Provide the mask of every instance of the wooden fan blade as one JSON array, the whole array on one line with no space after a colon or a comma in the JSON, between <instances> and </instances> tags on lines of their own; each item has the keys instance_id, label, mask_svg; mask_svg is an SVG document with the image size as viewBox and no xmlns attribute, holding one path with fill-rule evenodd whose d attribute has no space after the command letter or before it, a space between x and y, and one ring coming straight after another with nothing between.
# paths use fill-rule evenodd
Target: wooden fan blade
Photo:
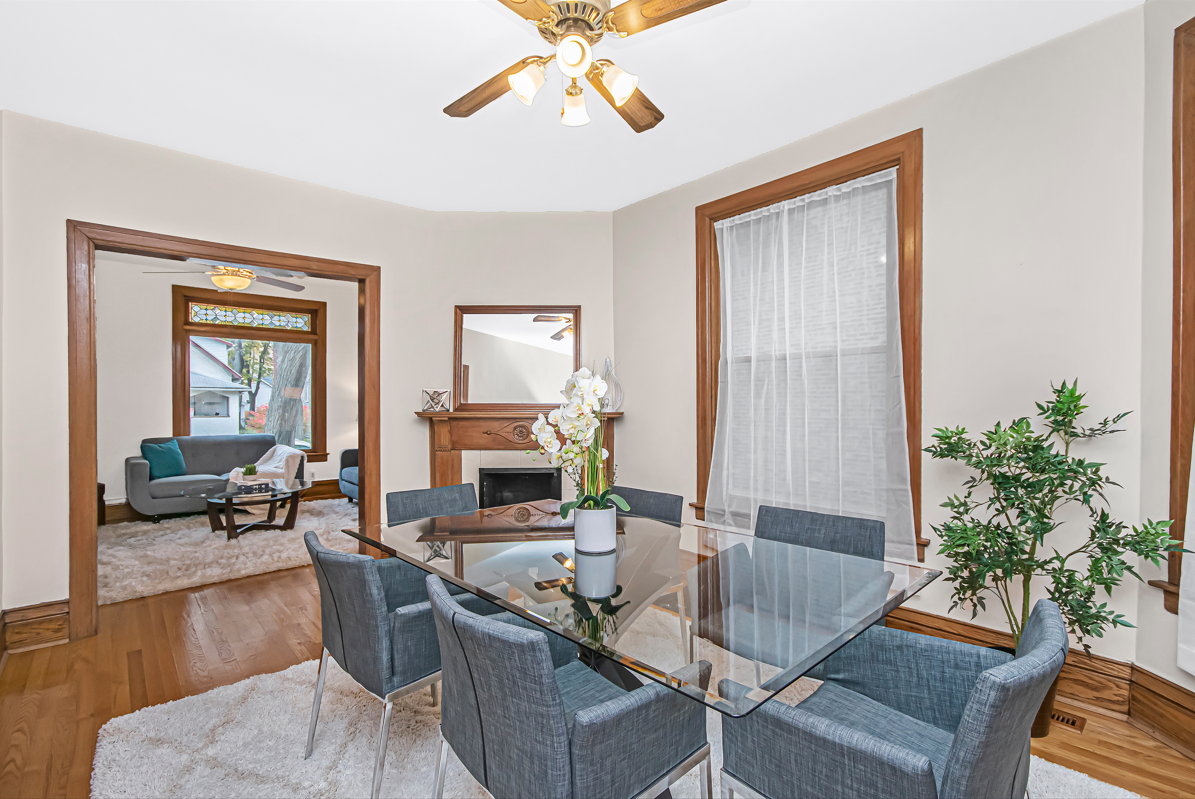
<instances>
[{"instance_id":1,"label":"wooden fan blade","mask_svg":"<svg viewBox=\"0 0 1195 799\"><path fill-rule=\"evenodd\" d=\"M469 92L443 109L444 113L450 116L460 118L467 117L489 104L510 90L507 78L517 73L525 67L529 59L523 59Z\"/></svg>"},{"instance_id":2,"label":"wooden fan blade","mask_svg":"<svg viewBox=\"0 0 1195 799\"><path fill-rule=\"evenodd\" d=\"M566 333L572 330L571 324L567 326L551 336L549 337L553 340L557 340L558 341L563 339Z\"/></svg>"},{"instance_id":3,"label":"wooden fan blade","mask_svg":"<svg viewBox=\"0 0 1195 799\"><path fill-rule=\"evenodd\" d=\"M600 77L601 67L595 63L586 76L590 84L623 119L638 133L652 129L664 119L664 113L649 100L641 90L637 89L621 107L616 106L614 99L605 86Z\"/></svg>"},{"instance_id":4,"label":"wooden fan blade","mask_svg":"<svg viewBox=\"0 0 1195 799\"><path fill-rule=\"evenodd\" d=\"M554 322L569 321L570 318L556 315L539 314L534 317L532 321L535 322Z\"/></svg>"},{"instance_id":5,"label":"wooden fan blade","mask_svg":"<svg viewBox=\"0 0 1195 799\"><path fill-rule=\"evenodd\" d=\"M497 0L502 4L525 19L534 22L550 17L552 8L542 0Z\"/></svg>"},{"instance_id":6,"label":"wooden fan blade","mask_svg":"<svg viewBox=\"0 0 1195 799\"><path fill-rule=\"evenodd\" d=\"M630 35L701 10L724 1L722 0L627 0L611 10L610 20L614 28L621 34Z\"/></svg>"}]
</instances>

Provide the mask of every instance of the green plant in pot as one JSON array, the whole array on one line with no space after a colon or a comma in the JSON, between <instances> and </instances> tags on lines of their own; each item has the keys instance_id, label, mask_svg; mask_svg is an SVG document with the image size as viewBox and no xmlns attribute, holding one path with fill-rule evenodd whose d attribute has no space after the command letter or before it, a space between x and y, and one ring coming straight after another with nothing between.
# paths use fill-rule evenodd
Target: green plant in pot
<instances>
[{"instance_id":1,"label":"green plant in pot","mask_svg":"<svg viewBox=\"0 0 1195 799\"><path fill-rule=\"evenodd\" d=\"M1118 485L1102 472L1105 465L1072 454L1072 445L1120 432L1115 426L1129 414L1121 413L1085 428L1078 423L1087 406L1076 382L1052 388L1052 398L1037 405L1040 430L1025 416L971 438L964 428L938 428L932 435L937 442L924 450L935 459L957 461L975 472L963 482L964 491L941 504L950 513L946 521L932 527L942 543L939 553L950 561L946 579L953 585L951 609L971 606L973 619L993 596L1006 616L1016 646L1029 616L1033 579L1040 578L1078 643L1090 654L1089 637L1102 637L1107 628L1135 626L1099 599L1100 588L1109 595L1128 573L1141 580L1131 561L1138 556L1160 566L1169 551L1181 551L1181 544L1169 538L1170 521L1151 521L1132 528L1110 517L1105 491ZM1063 526L1058 514L1070 505L1082 508L1086 515L1086 537L1061 551L1047 537ZM1045 734L1054 697L1052 689L1034 726L1034 735Z\"/></svg>"},{"instance_id":2,"label":"green plant in pot","mask_svg":"<svg viewBox=\"0 0 1195 799\"><path fill-rule=\"evenodd\" d=\"M243 475L247 477L252 477L257 475L257 469L255 464L248 464L244 466L242 471Z\"/></svg>"}]
</instances>

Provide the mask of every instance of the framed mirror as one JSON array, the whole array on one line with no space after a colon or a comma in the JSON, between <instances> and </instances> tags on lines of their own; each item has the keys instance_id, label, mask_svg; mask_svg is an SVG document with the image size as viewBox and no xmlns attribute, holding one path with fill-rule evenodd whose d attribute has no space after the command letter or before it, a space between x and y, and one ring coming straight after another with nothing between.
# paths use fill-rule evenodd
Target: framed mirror
<instances>
[{"instance_id":1,"label":"framed mirror","mask_svg":"<svg viewBox=\"0 0 1195 799\"><path fill-rule=\"evenodd\" d=\"M580 331L580 305L568 306L455 306L453 409L457 411L499 411L503 410L546 411L559 405L565 380L581 366Z\"/></svg>"}]
</instances>

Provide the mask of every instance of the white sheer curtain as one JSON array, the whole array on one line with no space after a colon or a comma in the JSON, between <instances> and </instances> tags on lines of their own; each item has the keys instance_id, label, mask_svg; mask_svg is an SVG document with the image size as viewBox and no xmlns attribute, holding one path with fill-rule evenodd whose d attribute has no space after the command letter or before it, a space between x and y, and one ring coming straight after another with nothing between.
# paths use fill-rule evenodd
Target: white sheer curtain
<instances>
[{"instance_id":1,"label":"white sheer curtain","mask_svg":"<svg viewBox=\"0 0 1195 799\"><path fill-rule=\"evenodd\" d=\"M888 557L909 560L915 557L900 336L896 215L896 169L891 169L719 222L715 224L721 280L721 351L715 440L707 496L706 519L719 523L752 528L760 503L885 521Z\"/></svg>"}]
</instances>

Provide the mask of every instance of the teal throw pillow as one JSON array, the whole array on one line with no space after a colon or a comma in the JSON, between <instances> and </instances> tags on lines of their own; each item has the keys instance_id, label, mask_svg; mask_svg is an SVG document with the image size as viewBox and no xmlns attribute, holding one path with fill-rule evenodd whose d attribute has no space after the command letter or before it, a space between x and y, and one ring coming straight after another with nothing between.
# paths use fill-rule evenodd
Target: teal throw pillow
<instances>
[{"instance_id":1,"label":"teal throw pillow","mask_svg":"<svg viewBox=\"0 0 1195 799\"><path fill-rule=\"evenodd\" d=\"M186 465L179 447L176 441L172 440L162 444L141 443L142 456L149 462L151 480L156 480L162 478L183 475L187 473Z\"/></svg>"}]
</instances>

